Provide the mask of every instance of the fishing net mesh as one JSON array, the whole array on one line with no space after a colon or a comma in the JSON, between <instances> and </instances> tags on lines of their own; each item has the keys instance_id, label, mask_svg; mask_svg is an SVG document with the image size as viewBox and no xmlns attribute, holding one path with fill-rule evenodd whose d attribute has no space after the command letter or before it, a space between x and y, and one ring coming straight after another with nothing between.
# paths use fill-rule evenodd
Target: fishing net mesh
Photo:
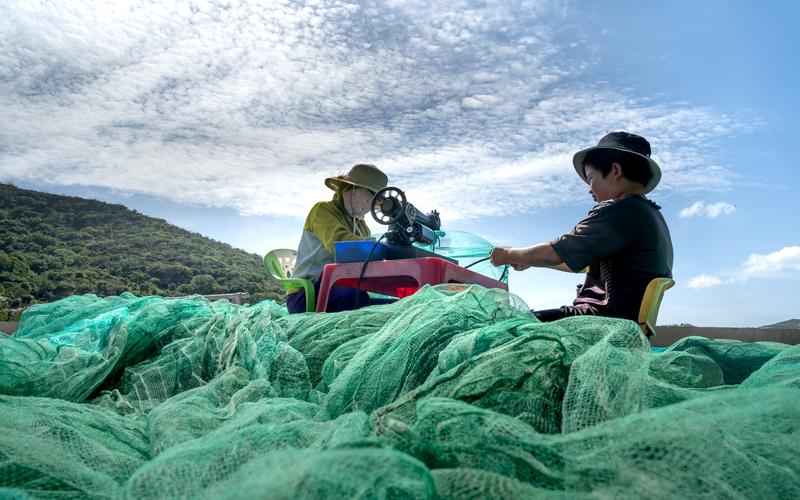
<instances>
[{"instance_id":1,"label":"fishing net mesh","mask_svg":"<svg viewBox=\"0 0 800 500\"><path fill-rule=\"evenodd\" d=\"M633 321L576 316L551 323L539 323L515 295L474 286L456 290L431 286L395 303L339 313L288 315L284 307L269 301L247 306L189 298L77 296L28 309L14 337L0 337L0 498L414 498L800 498L800 347L765 342L745 343L692 337L680 341L656 354Z\"/></svg>"}]
</instances>

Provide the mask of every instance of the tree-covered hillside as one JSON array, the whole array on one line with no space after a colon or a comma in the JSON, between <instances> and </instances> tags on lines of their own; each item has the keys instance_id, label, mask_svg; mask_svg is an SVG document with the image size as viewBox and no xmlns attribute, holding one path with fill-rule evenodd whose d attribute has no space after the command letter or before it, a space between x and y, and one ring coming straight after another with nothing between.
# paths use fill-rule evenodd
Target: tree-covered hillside
<instances>
[{"instance_id":1,"label":"tree-covered hillside","mask_svg":"<svg viewBox=\"0 0 800 500\"><path fill-rule=\"evenodd\" d=\"M158 294L163 295L207 294L245 291L250 293L250 301L283 297L278 284L268 278L263 270L261 257L171 225L163 220L145 216L122 206L82 198L62 196L21 189L0 183L0 307L23 307L35 302L52 301L72 294L93 293L104 296L129 291L138 295Z\"/></svg>"}]
</instances>

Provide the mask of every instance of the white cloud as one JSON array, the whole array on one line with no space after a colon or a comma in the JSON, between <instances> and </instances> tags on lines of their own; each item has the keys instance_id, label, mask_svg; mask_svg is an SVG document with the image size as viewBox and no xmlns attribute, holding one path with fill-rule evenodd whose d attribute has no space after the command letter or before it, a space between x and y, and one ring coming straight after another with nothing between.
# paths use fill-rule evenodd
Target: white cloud
<instances>
[{"instance_id":1,"label":"white cloud","mask_svg":"<svg viewBox=\"0 0 800 500\"><path fill-rule=\"evenodd\" d=\"M708 288L725 284L746 282L751 279L757 279L781 277L786 278L800 278L800 246L787 246L777 251L766 254L752 254L739 266L735 270L714 275L702 274L690 279L688 286L692 288Z\"/></svg>"},{"instance_id":2,"label":"white cloud","mask_svg":"<svg viewBox=\"0 0 800 500\"><path fill-rule=\"evenodd\" d=\"M0 106L6 126L0 132L0 179L95 186L154 195L182 202L233 207L246 214L297 215L326 192L321 180L361 161L379 164L425 209L439 208L452 218L521 213L586 197L586 190L570 167L571 154L611 129L629 129L647 135L664 170L663 189L725 189L731 174L706 155L708 142L736 133L742 126L731 117L686 104L659 103L580 83L588 70L572 38L558 31L567 10L548 1L488 2L386 1L365 8L361 3L233 0L223 3L167 4L153 0L108 2L86 0L46 4L4 2L0 6Z\"/></svg>"},{"instance_id":3,"label":"white cloud","mask_svg":"<svg viewBox=\"0 0 800 500\"><path fill-rule=\"evenodd\" d=\"M491 107L501 102L501 99L496 96L490 95L473 95L475 96L465 97L462 101L462 107L469 109L478 109Z\"/></svg>"},{"instance_id":4,"label":"white cloud","mask_svg":"<svg viewBox=\"0 0 800 500\"><path fill-rule=\"evenodd\" d=\"M700 216L711 218L716 218L722 215L732 215L736 210L735 206L726 202L706 203L703 201L697 201L688 207L681 210L680 215L681 218L688 218Z\"/></svg>"},{"instance_id":5,"label":"white cloud","mask_svg":"<svg viewBox=\"0 0 800 500\"><path fill-rule=\"evenodd\" d=\"M777 251L767 254L751 254L742 266L742 274L746 277L759 277L772 276L783 273L793 273L800 272L800 246L787 246Z\"/></svg>"},{"instance_id":6,"label":"white cloud","mask_svg":"<svg viewBox=\"0 0 800 500\"><path fill-rule=\"evenodd\" d=\"M702 274L697 276L690 279L688 284L689 288L708 288L718 286L723 284L723 280L719 277L712 275Z\"/></svg>"}]
</instances>

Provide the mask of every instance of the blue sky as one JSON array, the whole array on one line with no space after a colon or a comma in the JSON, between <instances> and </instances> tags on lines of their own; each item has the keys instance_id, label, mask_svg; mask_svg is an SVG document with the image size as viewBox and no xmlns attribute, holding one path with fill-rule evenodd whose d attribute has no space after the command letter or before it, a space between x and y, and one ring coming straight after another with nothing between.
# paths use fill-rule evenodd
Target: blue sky
<instances>
[{"instance_id":1,"label":"blue sky","mask_svg":"<svg viewBox=\"0 0 800 500\"><path fill-rule=\"evenodd\" d=\"M571 154L612 130L627 130L647 136L663 171L662 183L650 196L662 206L673 235L676 285L666 296L659 322L720 326L756 326L800 316L800 246L796 174L800 72L794 48L800 45L794 25L800 10L794 2L621 2L285 1L137 2L3 2L0 12L0 180L32 189L90 197L122 204L252 252L297 245L305 212L315 201L329 196L321 181L359 161L379 164L420 208L441 210L444 228L472 231L499 245L528 245L557 238L591 209L591 199L570 165ZM579 276L548 270L531 270L511 275L511 289L535 309L570 303Z\"/></svg>"}]
</instances>

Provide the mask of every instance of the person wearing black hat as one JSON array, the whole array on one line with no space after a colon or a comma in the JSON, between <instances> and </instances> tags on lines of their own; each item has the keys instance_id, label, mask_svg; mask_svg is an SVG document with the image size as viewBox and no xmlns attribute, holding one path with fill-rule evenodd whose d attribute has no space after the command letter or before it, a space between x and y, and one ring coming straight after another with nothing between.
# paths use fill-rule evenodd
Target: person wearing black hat
<instances>
[{"instance_id":1,"label":"person wearing black hat","mask_svg":"<svg viewBox=\"0 0 800 500\"><path fill-rule=\"evenodd\" d=\"M597 205L572 230L553 241L524 248L494 248L490 259L494 265L510 265L519 270L535 267L545 267L574 272L588 271L584 283L578 287L578 295L572 305L532 312L542 321L550 321L569 316L589 314L636 320L645 289L654 277L672 277L673 249L669 230L659 207L644 196L656 187L661 177L660 167L651 157L650 144L644 137L627 132L612 132L603 137L596 146L579 151L573 158L574 171L589 185L589 191Z\"/></svg>"},{"instance_id":2,"label":"person wearing black hat","mask_svg":"<svg viewBox=\"0 0 800 500\"><path fill-rule=\"evenodd\" d=\"M347 174L326 178L325 185L335 192L332 201L318 202L313 206L306 218L301 239L298 247L295 268L293 277L312 280L318 293L323 266L334 261L334 244L338 241L361 240L370 238L370 231L364 220L374 194L388 185L388 177L374 165L366 164L358 164L353 166ZM330 292L327 311L331 312L356 309L370 303L367 293L358 289L333 286ZM287 297L287 307L290 313L306 312L305 292L301 289L289 293Z\"/></svg>"}]
</instances>

